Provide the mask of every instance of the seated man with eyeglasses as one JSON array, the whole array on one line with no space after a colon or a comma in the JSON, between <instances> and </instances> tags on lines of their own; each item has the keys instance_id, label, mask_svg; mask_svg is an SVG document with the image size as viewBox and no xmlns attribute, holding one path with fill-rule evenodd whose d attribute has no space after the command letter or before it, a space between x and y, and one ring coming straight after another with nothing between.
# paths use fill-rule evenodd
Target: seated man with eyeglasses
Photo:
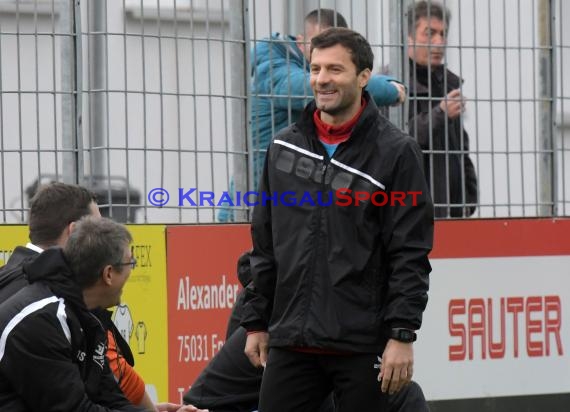
<instances>
[{"instance_id":1,"label":"seated man with eyeglasses","mask_svg":"<svg viewBox=\"0 0 570 412\"><path fill-rule=\"evenodd\" d=\"M131 265L122 263L131 260L130 244L133 239L125 227L108 219L87 215L77 222L64 247L51 247L22 265L29 284L0 304L0 409L14 412L43 411L106 411L141 412L148 409L132 405L120 390L106 361L107 332L93 312L119 304L123 288L130 275Z\"/></svg>"},{"instance_id":2,"label":"seated man with eyeglasses","mask_svg":"<svg viewBox=\"0 0 570 412\"><path fill-rule=\"evenodd\" d=\"M28 279L23 270L23 265L37 258L43 251L55 246L64 247L75 226L75 222L85 216L101 217L95 194L81 186L54 182L40 187L31 199L28 217L29 237L30 241L24 246L17 246L5 266L0 267L0 303L5 301L28 284ZM128 345L117 331L111 319L111 312L103 309L98 309L93 312L99 319L110 336L117 336L113 346L109 345L108 357L113 357L117 361L112 365L123 370L128 369L133 372L134 358ZM121 388L131 403L147 407L153 407L152 402L145 392L144 382L140 376L135 373L129 373L129 387L134 388L130 391Z\"/></svg>"},{"instance_id":3,"label":"seated man with eyeglasses","mask_svg":"<svg viewBox=\"0 0 570 412\"><path fill-rule=\"evenodd\" d=\"M16 247L5 266L0 267L0 303L5 301L21 289L28 285L28 279L23 269L24 265L39 257L44 251L55 246L64 247L73 231L78 220L85 216L101 217L96 201L96 196L84 187L57 182L53 182L39 188L30 201L28 220L30 242L25 246ZM108 362L123 393L132 404L141 406L150 411L183 411L188 412L197 410L192 407L165 403L154 405L146 391L144 381L134 369L134 358L128 345L117 330L111 318L111 312L105 309L99 308L93 311L107 332L109 341L107 354ZM114 267L130 266L132 270L136 266L136 262L132 257L125 261L115 262Z\"/></svg>"}]
</instances>

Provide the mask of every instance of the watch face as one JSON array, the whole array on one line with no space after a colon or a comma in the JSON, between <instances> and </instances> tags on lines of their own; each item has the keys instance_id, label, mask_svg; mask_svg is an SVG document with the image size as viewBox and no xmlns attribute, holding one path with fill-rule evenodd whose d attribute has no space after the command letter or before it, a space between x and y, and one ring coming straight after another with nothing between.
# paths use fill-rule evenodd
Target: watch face
<instances>
[{"instance_id":1,"label":"watch face","mask_svg":"<svg viewBox=\"0 0 570 412\"><path fill-rule=\"evenodd\" d=\"M416 340L416 335L414 331L406 329L400 329L396 330L393 330L392 334L392 338L393 338L399 341L408 343L413 342Z\"/></svg>"},{"instance_id":2,"label":"watch face","mask_svg":"<svg viewBox=\"0 0 570 412\"><path fill-rule=\"evenodd\" d=\"M400 333L402 339L406 341L412 341L413 339L413 332L405 330L401 330Z\"/></svg>"}]
</instances>

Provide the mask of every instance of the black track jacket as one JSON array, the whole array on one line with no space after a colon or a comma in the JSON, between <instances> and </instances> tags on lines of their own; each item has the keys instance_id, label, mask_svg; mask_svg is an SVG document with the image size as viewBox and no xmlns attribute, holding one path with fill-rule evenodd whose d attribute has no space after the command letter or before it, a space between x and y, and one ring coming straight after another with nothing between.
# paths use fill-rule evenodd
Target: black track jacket
<instances>
[{"instance_id":1,"label":"black track jacket","mask_svg":"<svg viewBox=\"0 0 570 412\"><path fill-rule=\"evenodd\" d=\"M365 91L367 104L349 139L339 145L331 160L317 137L313 120L314 102L309 104L298 122L277 134L268 150L260 188L259 204L255 206L252 221L253 251L251 261L254 288L248 289L242 324L248 331L269 330L271 347L303 347L369 353L382 351L386 341L386 331L392 327L419 328L427 300L430 266L428 259L433 240L433 206L424 177L421 152L416 142L379 114L377 107ZM347 188L362 198L366 192L380 204L387 197L387 205L379 206L368 200L356 206L353 198L350 206L339 206L336 202L347 204L346 197L337 196L336 191ZM403 206L397 203L390 205L393 192L422 192L406 196Z\"/></svg>"},{"instance_id":2,"label":"black track jacket","mask_svg":"<svg viewBox=\"0 0 570 412\"><path fill-rule=\"evenodd\" d=\"M28 282L23 271L23 265L27 262L37 257L38 253L35 251L18 245L14 250L5 266L0 267L0 304L13 295L23 287L28 285Z\"/></svg>"},{"instance_id":3,"label":"black track jacket","mask_svg":"<svg viewBox=\"0 0 570 412\"><path fill-rule=\"evenodd\" d=\"M59 248L53 248L45 251L23 267L30 284L0 304L0 410L14 412L50 411L67 412L108 412L112 411L137 412L145 409L131 405L120 391L105 359L107 334L100 321L85 307L82 294Z\"/></svg>"}]
</instances>

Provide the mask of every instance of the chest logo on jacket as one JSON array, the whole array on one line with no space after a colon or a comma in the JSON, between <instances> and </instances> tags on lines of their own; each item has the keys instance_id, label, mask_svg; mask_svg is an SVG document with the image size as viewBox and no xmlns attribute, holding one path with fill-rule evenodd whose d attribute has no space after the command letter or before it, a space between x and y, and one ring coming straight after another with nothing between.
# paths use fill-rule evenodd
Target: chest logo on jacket
<instances>
[{"instance_id":1,"label":"chest logo on jacket","mask_svg":"<svg viewBox=\"0 0 570 412\"><path fill-rule=\"evenodd\" d=\"M106 349L106 345L104 343L100 342L94 352L93 356L93 360L102 370L104 366L104 365Z\"/></svg>"}]
</instances>

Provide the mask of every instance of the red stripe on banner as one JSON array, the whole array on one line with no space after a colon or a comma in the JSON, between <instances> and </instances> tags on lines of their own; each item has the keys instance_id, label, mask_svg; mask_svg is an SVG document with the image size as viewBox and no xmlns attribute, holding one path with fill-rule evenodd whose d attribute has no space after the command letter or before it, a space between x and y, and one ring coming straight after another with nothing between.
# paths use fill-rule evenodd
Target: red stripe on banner
<instances>
[{"instance_id":1,"label":"red stripe on banner","mask_svg":"<svg viewBox=\"0 0 570 412\"><path fill-rule=\"evenodd\" d=\"M529 256L560 255L570 255L570 219L518 219L498 220L471 220L437 221L435 227L434 248L429 258L455 258L488 257Z\"/></svg>"}]
</instances>

